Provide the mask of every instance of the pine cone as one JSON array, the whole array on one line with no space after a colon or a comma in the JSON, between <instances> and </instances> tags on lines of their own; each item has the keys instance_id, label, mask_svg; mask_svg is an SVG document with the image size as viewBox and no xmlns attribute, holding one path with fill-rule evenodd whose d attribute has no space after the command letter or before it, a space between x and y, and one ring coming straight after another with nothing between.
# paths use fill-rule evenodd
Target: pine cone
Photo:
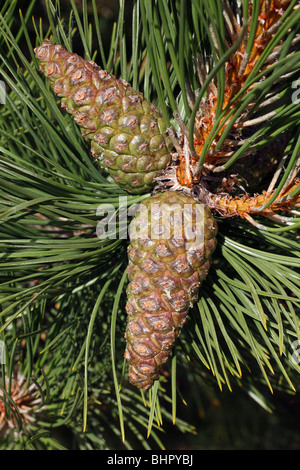
<instances>
[{"instance_id":1,"label":"pine cone","mask_svg":"<svg viewBox=\"0 0 300 470\"><path fill-rule=\"evenodd\" d=\"M139 194L149 192L154 184L154 178L170 164L172 145L171 140L166 134L166 128L161 114L153 105L143 98L142 94L136 91L126 82L118 79L104 70L93 62L84 60L76 54L66 51L62 46L53 44L47 40L39 47L35 49L36 56L40 64L40 69L49 80L54 92L61 98L61 106L72 115L81 128L83 136L91 142L91 150L94 157L98 159L101 165L115 180L120 186L131 193Z\"/></svg>"},{"instance_id":2,"label":"pine cone","mask_svg":"<svg viewBox=\"0 0 300 470\"><path fill-rule=\"evenodd\" d=\"M185 321L190 307L197 301L199 287L207 275L211 262L211 257L216 245L217 225L208 207L198 203L191 197L178 192L167 191L163 193L157 193L144 201L130 225L130 244L128 248L129 259L128 274L130 282L127 289L128 301L126 307L128 318L126 334L127 346L125 356L129 363L129 379L131 383L143 389L148 389L159 376Z\"/></svg>"}]
</instances>

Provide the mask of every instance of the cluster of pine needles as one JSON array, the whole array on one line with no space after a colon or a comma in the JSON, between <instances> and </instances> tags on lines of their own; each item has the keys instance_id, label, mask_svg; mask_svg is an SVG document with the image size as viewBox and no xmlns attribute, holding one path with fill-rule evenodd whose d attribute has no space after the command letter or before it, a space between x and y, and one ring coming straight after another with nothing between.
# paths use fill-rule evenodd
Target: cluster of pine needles
<instances>
[{"instance_id":1,"label":"cluster of pine needles","mask_svg":"<svg viewBox=\"0 0 300 470\"><path fill-rule=\"evenodd\" d=\"M47 38L73 52L80 43L80 53L88 60L94 60L106 70L127 81L161 109L167 127L182 128L192 136L200 102L217 83L219 95L225 88L225 63L228 58L222 2L203 0L141 0L134 2L129 16L127 0L120 0L117 20L111 27L110 48L105 48L103 26L95 1L82 0L81 8L72 0L67 15L61 14L62 2L46 0L43 19L36 15L37 1L31 0L24 10L19 10L19 2L5 0L0 9L0 76L7 90L0 118L0 339L5 346L6 362L1 364L0 387L0 413L5 413L7 424L0 431L2 448L65 449L58 436L61 428L70 433L73 446L80 449L135 448L164 448L164 426L172 423L180 433L195 434L195 427L179 415L182 405L196 407L200 396L209 393L209 388L244 393L268 411L273 411L272 396L278 393L290 396L298 392L300 368L297 353L300 337L299 309L300 305L299 211L294 206L289 212L261 220L258 213L253 224L245 217L219 217L218 245L209 276L201 288L201 294L176 345L165 373L149 392L139 392L128 385L124 357L125 301L127 255L125 239L100 239L95 235L99 218L96 210L106 204L120 212L120 199L126 194L100 170L75 123L58 105L57 100L39 71L33 50ZM271 205L286 183L298 173L300 142L299 130L300 108L299 100L292 101L300 60L296 39L300 26L300 8L291 0L291 8L272 38L274 47L280 44L274 64L259 87L260 98L251 86L259 77L259 67L250 82L247 96L233 106L232 116L237 121L250 102L256 101L248 119L259 119L258 131L227 155L222 171L228 170L237 160L274 142L286 130L292 131L275 172L260 184L259 191L272 186L274 198L263 202ZM26 411L12 398L17 374L26 393ZM208 141L212 143L220 130L222 107L218 103L215 126ZM260 1L253 0L252 22L258 22ZM145 196L127 195L127 206L139 203ZM270 57L271 49L262 54L261 65ZM223 3L237 9L240 3L230 0ZM205 165L206 146L197 164ZM244 0L244 13L248 12L249 0ZM298 195L300 187L292 187L294 197ZM261 105L267 95L271 106ZM34 418L23 420L27 411ZM202 63L206 73L198 73Z\"/></svg>"}]
</instances>

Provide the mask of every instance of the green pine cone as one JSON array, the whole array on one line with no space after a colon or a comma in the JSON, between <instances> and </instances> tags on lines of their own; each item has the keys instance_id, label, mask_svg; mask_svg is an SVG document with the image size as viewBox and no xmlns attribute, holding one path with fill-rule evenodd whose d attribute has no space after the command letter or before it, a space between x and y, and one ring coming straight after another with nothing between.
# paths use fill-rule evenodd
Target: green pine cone
<instances>
[{"instance_id":1,"label":"green pine cone","mask_svg":"<svg viewBox=\"0 0 300 470\"><path fill-rule=\"evenodd\" d=\"M197 301L199 288L210 268L212 254L216 246L217 225L207 205L198 203L191 197L178 192L167 191L163 193L158 193L144 200L130 226L130 244L128 248L129 261L128 270L129 284L127 290L128 301L126 306L127 316L127 327L125 335L127 343L125 357L129 364L129 381L141 389L148 389L159 376L186 319L190 307Z\"/></svg>"},{"instance_id":2,"label":"green pine cone","mask_svg":"<svg viewBox=\"0 0 300 470\"><path fill-rule=\"evenodd\" d=\"M154 179L169 165L171 158L172 143L166 132L166 127L160 112L153 105L143 98L142 94L136 91L127 83L114 77L93 62L85 60L76 54L71 53L47 40L34 50L40 65L40 69L49 80L54 91L61 99L61 106L72 115L82 130L82 135L87 139L91 140L91 150L94 157L98 159L101 165L115 180L120 186L131 193L140 194L149 192L154 185Z\"/></svg>"}]
</instances>

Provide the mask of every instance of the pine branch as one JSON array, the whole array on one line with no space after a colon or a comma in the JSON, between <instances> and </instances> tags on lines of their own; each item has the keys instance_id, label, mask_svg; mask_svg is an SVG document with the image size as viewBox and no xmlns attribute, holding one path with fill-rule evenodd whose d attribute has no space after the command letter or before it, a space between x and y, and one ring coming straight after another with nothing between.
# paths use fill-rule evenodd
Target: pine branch
<instances>
[{"instance_id":1,"label":"pine branch","mask_svg":"<svg viewBox=\"0 0 300 470\"><path fill-rule=\"evenodd\" d=\"M132 14L132 44L128 44L124 19L126 3L122 1L118 20L111 30L110 49L105 51L104 36L95 0L90 14L84 0L81 14L74 1L65 19L61 18L59 2L47 0L47 17L40 22L36 17L34 0L20 16L20 30L16 36L13 32L13 19L16 15L17 2L5 2L0 13L0 74L7 87L6 105L1 107L0 126L0 222L0 305L1 339L5 342L9 362L2 366L0 402L8 406L23 434L16 444L12 434L5 437L2 446L14 448L60 449L64 447L54 436L54 430L67 425L80 449L101 449L123 445L127 448L163 448L162 425L173 421L182 433L195 433L193 426L181 419L178 404L188 401L192 407L207 384L235 391L242 384L247 393L267 408L263 398L264 388L292 393L298 389L299 366L292 358L294 341L300 340L299 307L299 244L296 230L299 223L299 185L295 182L299 164L299 141L294 136L299 117L299 104L291 104L292 84L298 72L299 55L297 48L300 9L293 9L295 2L284 2L288 9L279 22L275 19L268 34L263 34L260 12L254 9L247 34L241 36L242 24L237 24L235 14L240 2L226 2L184 1L136 1ZM201 297L193 309L169 365L152 392L139 392L129 387L123 359L126 277L122 278L127 262L123 224L117 222L115 239L97 237L97 224L104 221L105 214L97 215L97 208L106 205L120 213L120 200L126 193L100 169L91 157L89 147L73 121L58 105L57 100L40 74L33 50L47 37L74 53L75 39L80 43L87 59L99 60L104 68L129 81L162 111L167 126L173 128L175 139L183 130L194 134L194 117L199 122L197 97L208 97L218 91L215 107L215 120L202 146L190 160L195 165L201 165L214 181L231 170L253 152L262 150L284 132L289 131L283 159L269 177L265 193L243 197L223 196L224 186L212 195L209 177L201 190L226 218L219 218L219 242L210 275L204 283ZM21 420L5 382L5 377L12 379L17 362L27 387L37 387L41 401L32 414L34 420L27 427ZM229 97L224 108L221 98L226 88L225 63L237 46L246 48L236 73L245 78L236 94ZM256 130L240 140L232 138L230 131L245 132L253 126ZM138 204L145 196L126 195L128 207ZM247 25L250 13L245 6L240 16ZM272 39L260 55L260 44L271 35ZM197 390L198 397L192 399L186 389ZM250 213L256 226L246 223ZM252 59L254 66L243 75ZM183 376L188 388L181 387ZM215 139L214 152L208 152ZM230 49L239 36L240 42Z\"/></svg>"}]
</instances>

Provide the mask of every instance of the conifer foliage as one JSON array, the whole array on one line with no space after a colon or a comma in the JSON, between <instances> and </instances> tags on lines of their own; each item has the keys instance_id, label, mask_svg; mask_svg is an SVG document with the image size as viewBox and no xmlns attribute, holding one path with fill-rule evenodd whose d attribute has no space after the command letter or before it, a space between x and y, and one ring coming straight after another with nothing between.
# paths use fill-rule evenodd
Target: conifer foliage
<instances>
[{"instance_id":1,"label":"conifer foliage","mask_svg":"<svg viewBox=\"0 0 300 470\"><path fill-rule=\"evenodd\" d=\"M300 8L297 0L221 0L157 0L119 1L114 24L103 22L104 11L96 0L46 1L42 11L37 0L19 10L19 0L5 1L0 8L0 73L2 86L0 126L0 304L0 432L3 449L66 449L163 448L171 442L168 432L163 440L163 428L170 422L185 436L195 434L194 421L188 413L181 416L181 405L199 413L199 397L209 397L212 390L244 392L265 410L276 411L274 397L296 395L299 385L300 304L299 251L300 198L299 171L300 151L299 48Z\"/></svg>"}]
</instances>

